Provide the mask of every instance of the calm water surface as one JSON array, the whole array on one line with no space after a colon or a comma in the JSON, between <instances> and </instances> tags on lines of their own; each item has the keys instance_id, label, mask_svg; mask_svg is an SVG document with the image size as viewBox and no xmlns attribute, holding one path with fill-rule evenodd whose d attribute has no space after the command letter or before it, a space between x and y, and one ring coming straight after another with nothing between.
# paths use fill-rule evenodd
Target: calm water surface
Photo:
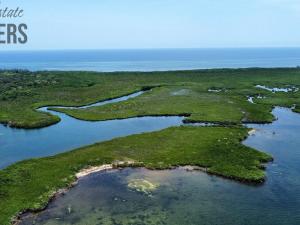
<instances>
[{"instance_id":1,"label":"calm water surface","mask_svg":"<svg viewBox=\"0 0 300 225\"><path fill-rule=\"evenodd\" d=\"M182 169L159 171L151 171L144 169L131 169L117 170L98 173L80 179L79 184L70 190L66 195L59 197L51 203L47 209L38 215L27 215L23 220L22 225L94 225L135 224L206 225L300 225L300 137L300 115L283 108L276 108L273 112L279 120L269 125L248 125L258 130L256 134L250 137L245 141L246 145L271 153L275 159L274 163L270 164L267 169L268 180L261 186L249 186L200 172L189 172ZM155 188L145 193L129 187L132 182L144 180L151 183Z\"/></svg>"},{"instance_id":2,"label":"calm water surface","mask_svg":"<svg viewBox=\"0 0 300 225\"><path fill-rule=\"evenodd\" d=\"M239 49L163 49L141 50L85 50L63 51L37 51L33 52L27 51L22 52L18 51L7 52L3 51L0 52L0 69L13 69L17 68L21 69L38 70L73 70L96 71L104 71L108 72L115 71L145 71L178 70L192 69L215 68L234 68L257 67L295 67L300 65L300 48L244 48Z\"/></svg>"},{"instance_id":3,"label":"calm water surface","mask_svg":"<svg viewBox=\"0 0 300 225\"><path fill-rule=\"evenodd\" d=\"M114 138L147 132L157 131L169 127L182 125L182 121L184 117L173 116L171 117L145 117L117 120L103 121L93 122L78 120L61 113L47 110L47 106L40 109L40 111L49 112L60 117L62 122L45 128L28 130L11 128L0 124L0 168L3 168L15 162L26 159L53 155L98 142L109 140ZM97 103L87 106L78 108L84 108L124 101L139 96L145 92L137 92L137 93L107 101Z\"/></svg>"}]
</instances>

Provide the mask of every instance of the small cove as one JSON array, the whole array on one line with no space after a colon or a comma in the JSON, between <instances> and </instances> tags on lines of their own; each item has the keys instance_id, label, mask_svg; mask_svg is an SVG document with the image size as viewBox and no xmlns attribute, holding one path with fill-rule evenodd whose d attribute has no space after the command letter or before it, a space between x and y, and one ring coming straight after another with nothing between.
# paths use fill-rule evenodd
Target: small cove
<instances>
[{"instance_id":1,"label":"small cove","mask_svg":"<svg viewBox=\"0 0 300 225\"><path fill-rule=\"evenodd\" d=\"M24 216L21 225L29 225L33 224L50 225L74 224L76 225L97 224L186 224L221 225L225 224L246 225L295 225L300 223L300 181L299 177L300 143L299 135L300 131L300 115L295 113L288 109L276 107L272 112L278 120L271 124L260 125L256 124L250 124L246 126L256 129L255 133L248 137L243 144L271 153L276 160L267 166L267 180L262 186L251 186L196 171L189 172L181 169L158 171L150 171L145 169L129 168L121 170L113 170L92 174L79 180L79 183L66 194L59 197L50 203L46 210L37 214L28 214ZM146 193L130 188L129 183L133 180L144 180L154 184L155 189Z\"/></svg>"}]
</instances>

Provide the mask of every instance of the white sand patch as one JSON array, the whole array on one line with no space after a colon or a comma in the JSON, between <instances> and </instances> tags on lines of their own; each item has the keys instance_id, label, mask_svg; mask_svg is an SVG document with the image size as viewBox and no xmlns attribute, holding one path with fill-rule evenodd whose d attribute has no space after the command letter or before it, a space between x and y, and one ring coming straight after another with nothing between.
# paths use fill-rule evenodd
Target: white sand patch
<instances>
[{"instance_id":1,"label":"white sand patch","mask_svg":"<svg viewBox=\"0 0 300 225\"><path fill-rule=\"evenodd\" d=\"M77 179L84 177L93 173L95 173L106 170L110 170L113 169L113 165L111 164L105 164L100 166L94 167L90 167L82 170L75 175Z\"/></svg>"}]
</instances>

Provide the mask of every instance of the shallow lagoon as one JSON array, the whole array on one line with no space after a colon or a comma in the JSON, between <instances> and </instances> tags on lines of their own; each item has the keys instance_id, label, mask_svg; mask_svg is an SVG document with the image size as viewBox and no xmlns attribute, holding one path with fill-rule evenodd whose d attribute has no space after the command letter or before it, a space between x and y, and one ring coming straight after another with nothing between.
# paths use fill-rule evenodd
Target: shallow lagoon
<instances>
[{"instance_id":1,"label":"shallow lagoon","mask_svg":"<svg viewBox=\"0 0 300 225\"><path fill-rule=\"evenodd\" d=\"M271 153L275 159L274 163L267 165L267 180L262 186L255 186L247 185L210 175L197 171L190 172L182 169L159 171L151 171L144 169L134 169L114 170L92 174L79 180L78 185L73 188L65 195L59 197L52 202L44 212L35 215L29 214L23 220L22 225L36 224L43 225L69 225L132 224L169 224L226 225L230 224L239 225L295 225L300 223L300 140L299 136L300 130L300 115L283 108L276 108L273 112L278 119L273 124L261 125L248 125L258 130L255 134L250 136L244 143L252 147ZM134 189L128 186L130 181L143 179L153 184L156 188L146 193Z\"/></svg>"}]
</instances>

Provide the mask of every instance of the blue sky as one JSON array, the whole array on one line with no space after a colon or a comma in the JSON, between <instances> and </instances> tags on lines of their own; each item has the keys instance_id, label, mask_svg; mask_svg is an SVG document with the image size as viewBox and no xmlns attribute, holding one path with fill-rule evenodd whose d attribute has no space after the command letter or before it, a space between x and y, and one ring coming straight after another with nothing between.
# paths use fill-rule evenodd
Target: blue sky
<instances>
[{"instance_id":1,"label":"blue sky","mask_svg":"<svg viewBox=\"0 0 300 225\"><path fill-rule=\"evenodd\" d=\"M46 0L1 0L0 8L7 6L12 7L19 6L25 10L25 18L9 21L17 23L22 21L27 23L29 28L28 34L29 42L23 46L0 46L1 49L85 49L140 48L180 48L223 47L285 47L300 46L300 0L183 0Z\"/></svg>"}]
</instances>

